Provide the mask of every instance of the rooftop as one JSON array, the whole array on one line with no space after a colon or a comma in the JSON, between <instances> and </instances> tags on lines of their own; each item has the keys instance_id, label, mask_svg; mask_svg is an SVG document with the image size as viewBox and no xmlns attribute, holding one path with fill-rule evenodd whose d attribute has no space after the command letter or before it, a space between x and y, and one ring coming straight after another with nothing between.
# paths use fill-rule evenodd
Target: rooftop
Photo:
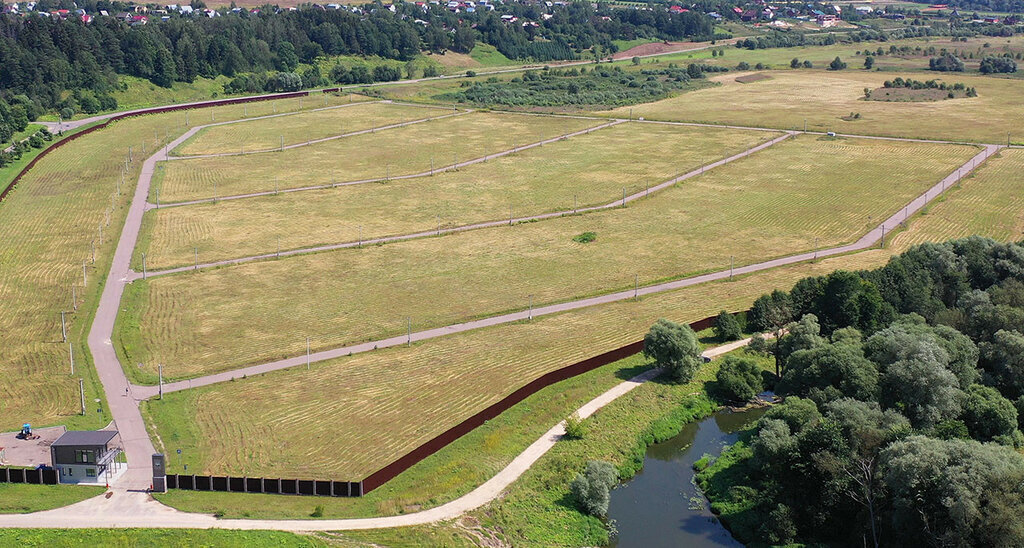
<instances>
[{"instance_id":1,"label":"rooftop","mask_svg":"<svg viewBox=\"0 0 1024 548\"><path fill-rule=\"evenodd\" d=\"M116 431L67 431L59 438L53 442L52 446L86 446L105 445L119 433Z\"/></svg>"}]
</instances>

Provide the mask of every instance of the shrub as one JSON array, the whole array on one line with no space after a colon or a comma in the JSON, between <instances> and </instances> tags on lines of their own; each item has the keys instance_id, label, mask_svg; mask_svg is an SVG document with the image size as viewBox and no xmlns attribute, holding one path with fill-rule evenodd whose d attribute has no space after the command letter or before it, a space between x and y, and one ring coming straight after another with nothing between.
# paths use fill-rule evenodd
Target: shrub
<instances>
[{"instance_id":1,"label":"shrub","mask_svg":"<svg viewBox=\"0 0 1024 548\"><path fill-rule=\"evenodd\" d=\"M565 437L569 439L581 439L586 436L587 430L582 418L580 418L578 414L575 413L568 417L565 422Z\"/></svg>"},{"instance_id":2,"label":"shrub","mask_svg":"<svg viewBox=\"0 0 1024 548\"><path fill-rule=\"evenodd\" d=\"M477 74L475 71L471 70L467 70L466 72L466 76L471 78L476 76Z\"/></svg>"},{"instance_id":3,"label":"shrub","mask_svg":"<svg viewBox=\"0 0 1024 548\"><path fill-rule=\"evenodd\" d=\"M309 516L315 518L319 518L323 517L324 513L324 507L321 505L317 505L314 509L314 511Z\"/></svg>"},{"instance_id":4,"label":"shrub","mask_svg":"<svg viewBox=\"0 0 1024 548\"><path fill-rule=\"evenodd\" d=\"M735 316L724 310L722 310L717 317L714 329L717 338L722 341L731 341L740 339L742 335L742 329L738 321Z\"/></svg>"},{"instance_id":5,"label":"shrub","mask_svg":"<svg viewBox=\"0 0 1024 548\"><path fill-rule=\"evenodd\" d=\"M580 243L589 243L595 240L597 236L595 232L588 231L573 237L573 241Z\"/></svg>"},{"instance_id":6,"label":"shrub","mask_svg":"<svg viewBox=\"0 0 1024 548\"><path fill-rule=\"evenodd\" d=\"M803 67L808 69L813 68L813 64L810 60L806 60L804 61L803 62Z\"/></svg>"},{"instance_id":7,"label":"shrub","mask_svg":"<svg viewBox=\"0 0 1024 548\"><path fill-rule=\"evenodd\" d=\"M607 462L590 460L587 464L584 472L577 475L570 485L570 491L584 512L599 517L606 517L610 498L610 489L617 483L618 475L615 466Z\"/></svg>"},{"instance_id":8,"label":"shrub","mask_svg":"<svg viewBox=\"0 0 1024 548\"><path fill-rule=\"evenodd\" d=\"M660 318L651 328L644 340L644 348L643 352L646 357L654 359L658 367L664 368L670 378L678 382L688 382L693 376L703 361L696 335L688 325L682 325Z\"/></svg>"},{"instance_id":9,"label":"shrub","mask_svg":"<svg viewBox=\"0 0 1024 548\"><path fill-rule=\"evenodd\" d=\"M749 70L750 68L750 64L744 61L741 61L741 62L737 64L737 69L742 71Z\"/></svg>"},{"instance_id":10,"label":"shrub","mask_svg":"<svg viewBox=\"0 0 1024 548\"><path fill-rule=\"evenodd\" d=\"M727 356L722 359L722 363L716 375L715 395L722 399L728 401L744 402L753 398L763 390L761 370L756 360L748 357L736 356Z\"/></svg>"},{"instance_id":11,"label":"shrub","mask_svg":"<svg viewBox=\"0 0 1024 548\"><path fill-rule=\"evenodd\" d=\"M837 71L842 70L847 68L847 64L841 60L842 59L837 55L829 65L829 70Z\"/></svg>"}]
</instances>

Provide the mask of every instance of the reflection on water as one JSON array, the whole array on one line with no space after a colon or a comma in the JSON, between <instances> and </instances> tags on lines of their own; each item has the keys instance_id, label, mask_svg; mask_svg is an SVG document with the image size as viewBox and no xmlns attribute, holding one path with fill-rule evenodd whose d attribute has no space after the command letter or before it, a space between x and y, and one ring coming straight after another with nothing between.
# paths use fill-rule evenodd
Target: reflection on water
<instances>
[{"instance_id":1,"label":"reflection on water","mask_svg":"<svg viewBox=\"0 0 1024 548\"><path fill-rule=\"evenodd\" d=\"M612 492L608 517L614 521L618 532L611 545L619 548L638 547L694 547L741 546L711 513L706 500L694 484L693 464L705 454L719 455L724 447L736 441L739 431L750 426L764 413L765 409L755 409L740 413L720 411L698 422L687 424L677 436L648 448L642 470L632 479Z\"/></svg>"}]
</instances>

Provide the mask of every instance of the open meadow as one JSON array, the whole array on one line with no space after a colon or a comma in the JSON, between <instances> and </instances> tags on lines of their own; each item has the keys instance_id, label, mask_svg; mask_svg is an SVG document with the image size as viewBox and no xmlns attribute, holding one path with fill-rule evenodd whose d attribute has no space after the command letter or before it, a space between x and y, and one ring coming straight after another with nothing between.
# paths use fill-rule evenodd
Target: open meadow
<instances>
[{"instance_id":1,"label":"open meadow","mask_svg":"<svg viewBox=\"0 0 1024 548\"><path fill-rule=\"evenodd\" d=\"M294 447L292 438L282 433L290 429L306 434L308 445L336 444L319 454L326 458L307 470L310 474L336 475L349 468L331 457L356 439L379 457L400 451L354 426L367 419L362 413L376 413L378 399L397 422L419 421L419 411L444 402L464 382L474 386L461 401L472 402L485 387L464 371L488 371L487 377L513 384L489 397L495 399L529 380L527 374L509 381L510 371L517 371L528 347L528 368L542 373L640 338L653 320L662 317L686 322L715 313L719 309L741 310L764 291L790 286L801 277L826 274L836 269L858 270L882 266L892 254L908 248L907 239L939 241L965 234L960 228L946 222L935 223L951 211L965 217L972 208L995 212L969 232L1002 239L1019 238L1020 232L1004 234L999 228L1019 220L1019 209L1002 206L1013 186L1023 184L1018 176L1004 183L1021 151L1004 152L959 186L952 189L925 214L916 216L886 249L877 249L795 265L647 297L638 302L626 301L417 343L411 348L388 348L380 352L317 364L311 372L291 370L166 396L165 400L148 402L147 411L168 451L184 447L182 462L194 469L226 473L244 469L258 474L279 472L272 463L279 457L278 447ZM433 506L459 496L497 472L548 427L597 392L636 373L636 359L622 361L548 388L414 467L374 493L357 500L329 500L324 517L344 517L400 513L411 507ZM181 509L207 512L226 509L230 516L285 517L301 516L309 510L302 500L269 496L175 492L161 499ZM298 393L316 387L330 400L341 394L351 397L352 409L303 407L300 423L312 426L294 429L293 402ZM346 382L352 374L366 382L367 368L390 380L373 388L358 384L365 394L350 390ZM233 410L253 396L271 411L266 417L239 416ZM527 485L551 467L544 464L515 484L511 492L532 492ZM443 425L424 420L428 431L414 433L425 439L460 419L446 416ZM638 404L632 396L601 413L596 420L611 420L608 414ZM249 455L233 450L240 438L262 449ZM403 380L407 371L422 377L427 391ZM561 445L543 461L556 458L573 447ZM285 458L303 459L306 455L297 449L285 451ZM232 433L228 439L201 435L212 430ZM437 376L452 382L447 391L430 380ZM338 435L329 439L313 436L320 428ZM647 390L661 390L656 383L635 392L640 399ZM252 510L253 499L275 510ZM594 385L590 391L581 392L582 385Z\"/></svg>"},{"instance_id":2,"label":"open meadow","mask_svg":"<svg viewBox=\"0 0 1024 548\"><path fill-rule=\"evenodd\" d=\"M659 120L707 122L736 125L751 125L793 130L802 130L806 119L807 130L914 138L999 143L1006 143L1008 134L1013 142L1024 142L1024 134L1018 122L1024 114L1024 104L1018 100L1024 89L1024 82L1019 80L972 76L955 73L899 73L850 70L836 72L812 70L763 71L770 78L745 84L735 81L741 73L729 73L712 78L723 85L699 90L657 102L610 111L611 115L626 116L631 107L634 115ZM864 100L864 88L876 89L898 76L923 80L938 78L949 84L960 82L977 89L978 97L924 102L888 102ZM860 118L845 120L852 114L860 114Z\"/></svg>"},{"instance_id":3,"label":"open meadow","mask_svg":"<svg viewBox=\"0 0 1024 548\"><path fill-rule=\"evenodd\" d=\"M347 95L360 101L299 113L209 127L202 130L172 151L172 155L181 156L262 151L304 142L362 130L415 120L420 120L454 113L452 109L448 108L377 102L371 102L362 96Z\"/></svg>"},{"instance_id":4,"label":"open meadow","mask_svg":"<svg viewBox=\"0 0 1024 548\"><path fill-rule=\"evenodd\" d=\"M249 155L177 160L161 163L154 180L154 192L159 189L161 202L172 202L301 187L425 172L430 170L432 161L436 168L547 139L601 124L602 120L478 112L460 116L344 138L281 151ZM278 120L281 128L292 123L289 116ZM282 169L290 169L286 176L282 176Z\"/></svg>"},{"instance_id":5,"label":"open meadow","mask_svg":"<svg viewBox=\"0 0 1024 548\"><path fill-rule=\"evenodd\" d=\"M142 365L129 371L137 379L153 382L156 363L164 364L164 378L181 378L301 354L308 336L314 351L404 332L408 317L416 330L505 311L526 309L530 299L537 305L633 287L635 276L641 284L739 265L850 241L935 183L977 152L975 147L799 136L633 203L627 208L390 244L309 255L137 281L127 287L117 334L126 363ZM584 244L573 239L586 232L595 232L596 240Z\"/></svg>"},{"instance_id":6,"label":"open meadow","mask_svg":"<svg viewBox=\"0 0 1024 548\"><path fill-rule=\"evenodd\" d=\"M290 249L418 232L508 218L510 205L517 217L609 203L622 196L623 188L629 195L715 160L744 151L781 133L635 123L609 127L604 129L430 177L392 181L387 184L368 184L148 210L134 264L141 271L141 253L146 253L149 270L192 264L197 255L201 263ZM282 180L293 170L290 166L278 166ZM382 131L377 139L388 139Z\"/></svg>"},{"instance_id":7,"label":"open meadow","mask_svg":"<svg viewBox=\"0 0 1024 548\"><path fill-rule=\"evenodd\" d=\"M182 132L188 116L193 123L199 115L195 112L179 112L127 119L56 149L34 167L0 205L0 349L0 430L11 430L28 421L37 427L60 423L72 428L96 428L109 423L110 416L85 345L85 336L98 293L97 289L108 268L116 235L120 234L128 199L137 179L142 150L153 150ZM245 112L240 104L196 111L223 120L241 117ZM310 107L310 100L276 100L279 112ZM130 146L135 160L127 166L120 197L116 194ZM82 417L78 378L83 378L88 409ZM249 105L249 114L274 108L269 102ZM66 311L67 342L62 342L60 311ZM69 342L73 347L76 374L70 375Z\"/></svg>"}]
</instances>

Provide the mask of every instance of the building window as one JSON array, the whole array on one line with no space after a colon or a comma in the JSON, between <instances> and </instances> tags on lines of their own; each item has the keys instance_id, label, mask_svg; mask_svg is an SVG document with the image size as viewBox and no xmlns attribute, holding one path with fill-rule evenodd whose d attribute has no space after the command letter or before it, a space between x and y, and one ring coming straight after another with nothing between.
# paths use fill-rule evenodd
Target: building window
<instances>
[{"instance_id":1,"label":"building window","mask_svg":"<svg viewBox=\"0 0 1024 548\"><path fill-rule=\"evenodd\" d=\"M96 477L96 470L93 468L89 468L87 469L86 470L86 476L89 477Z\"/></svg>"},{"instance_id":2,"label":"building window","mask_svg":"<svg viewBox=\"0 0 1024 548\"><path fill-rule=\"evenodd\" d=\"M75 462L82 464L89 464L94 462L94 452L89 450L75 450Z\"/></svg>"}]
</instances>

